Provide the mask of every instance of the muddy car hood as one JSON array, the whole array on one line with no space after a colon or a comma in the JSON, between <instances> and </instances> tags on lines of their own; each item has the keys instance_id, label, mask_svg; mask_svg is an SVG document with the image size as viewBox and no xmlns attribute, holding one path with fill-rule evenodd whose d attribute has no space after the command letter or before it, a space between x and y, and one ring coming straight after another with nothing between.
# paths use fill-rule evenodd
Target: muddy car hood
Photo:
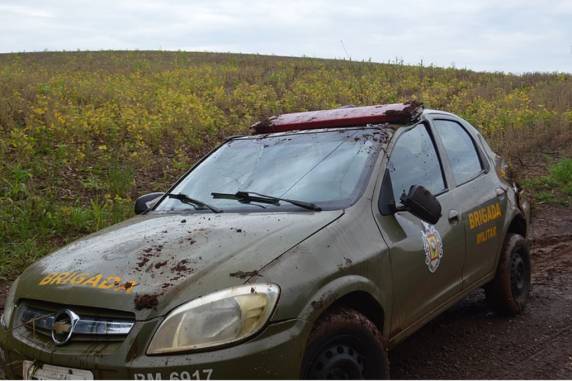
<instances>
[{"instance_id":1,"label":"muddy car hood","mask_svg":"<svg viewBox=\"0 0 572 381\"><path fill-rule=\"evenodd\" d=\"M159 214L136 217L79 240L57 251L28 268L21 277L16 295L17 299L33 299L65 305L76 305L134 312L138 321L165 314L175 307L194 298L228 287L242 284L249 278L257 275L257 270L343 214L340 210L322 212L225 214Z\"/></svg>"}]
</instances>

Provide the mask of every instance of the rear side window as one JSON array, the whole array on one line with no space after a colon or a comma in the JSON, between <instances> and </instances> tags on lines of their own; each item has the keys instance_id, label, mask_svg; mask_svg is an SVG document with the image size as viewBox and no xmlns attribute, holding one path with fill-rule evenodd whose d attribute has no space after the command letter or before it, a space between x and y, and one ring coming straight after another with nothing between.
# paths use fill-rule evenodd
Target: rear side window
<instances>
[{"instance_id":1,"label":"rear side window","mask_svg":"<svg viewBox=\"0 0 572 381\"><path fill-rule=\"evenodd\" d=\"M434 194L440 193L445 189L445 185L439 160L437 156L433 142L424 124L418 126L406 132L399 137L391 154L389 164L389 168L393 189L394 197L399 204L399 198L403 192L407 193L412 185L422 185Z\"/></svg>"},{"instance_id":2,"label":"rear side window","mask_svg":"<svg viewBox=\"0 0 572 381\"><path fill-rule=\"evenodd\" d=\"M446 120L436 120L433 122L437 132L440 137L448 157L456 184L461 184L477 176L483 170L482 165L474 143L466 130L457 122Z\"/></svg>"}]
</instances>

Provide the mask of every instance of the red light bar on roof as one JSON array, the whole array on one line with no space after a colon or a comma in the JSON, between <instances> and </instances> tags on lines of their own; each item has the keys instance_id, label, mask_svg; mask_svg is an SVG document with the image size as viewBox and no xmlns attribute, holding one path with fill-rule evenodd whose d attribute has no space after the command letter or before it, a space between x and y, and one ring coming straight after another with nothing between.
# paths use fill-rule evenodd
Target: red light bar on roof
<instances>
[{"instance_id":1,"label":"red light bar on roof","mask_svg":"<svg viewBox=\"0 0 572 381\"><path fill-rule=\"evenodd\" d=\"M371 106L343 108L284 114L271 117L256 123L251 127L255 133L270 133L297 130L359 126L369 124L389 123L402 124L410 123L418 119L423 110L423 104L415 101L411 101L406 103L377 105Z\"/></svg>"}]
</instances>

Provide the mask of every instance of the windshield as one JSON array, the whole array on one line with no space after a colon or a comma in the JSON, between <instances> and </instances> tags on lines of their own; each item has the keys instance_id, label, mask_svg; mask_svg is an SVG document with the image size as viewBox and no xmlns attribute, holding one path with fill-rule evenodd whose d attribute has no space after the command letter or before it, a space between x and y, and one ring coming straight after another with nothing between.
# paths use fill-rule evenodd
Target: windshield
<instances>
[{"instance_id":1,"label":"windshield","mask_svg":"<svg viewBox=\"0 0 572 381\"><path fill-rule=\"evenodd\" d=\"M279 206L254 202L242 203L235 199L214 199L211 193L216 192L233 194L237 192L257 192L265 195L313 203L324 209L335 209L348 207L360 197L378 153L381 142L385 140L386 132L372 128L332 130L260 137L252 137L233 139L223 145L192 170L170 193L175 194L181 193L225 211L266 211L280 209L301 209L297 206L281 202ZM193 207L172 198L165 198L155 210L165 211L188 209Z\"/></svg>"}]
</instances>

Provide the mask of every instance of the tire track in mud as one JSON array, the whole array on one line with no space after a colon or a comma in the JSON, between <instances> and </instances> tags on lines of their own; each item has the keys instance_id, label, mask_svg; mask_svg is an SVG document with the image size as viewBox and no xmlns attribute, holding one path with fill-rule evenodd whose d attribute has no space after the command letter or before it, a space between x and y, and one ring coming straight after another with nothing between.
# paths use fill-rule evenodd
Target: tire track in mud
<instances>
[{"instance_id":1,"label":"tire track in mud","mask_svg":"<svg viewBox=\"0 0 572 381\"><path fill-rule=\"evenodd\" d=\"M536 343L522 350L516 352L515 357L523 357L520 361L513 362L508 364L496 374L489 374L489 378L503 378L544 379L548 378L553 379L570 379L572 372L572 326L561 328L551 336ZM519 378L514 376L519 374Z\"/></svg>"},{"instance_id":2,"label":"tire track in mud","mask_svg":"<svg viewBox=\"0 0 572 381\"><path fill-rule=\"evenodd\" d=\"M549 345L559 341L564 337L572 336L572 327L566 327L561 329L555 333L551 336L524 349L516 352L516 357L523 357L522 360L512 365L512 367L518 367L524 363L534 358L543 352L547 350Z\"/></svg>"},{"instance_id":3,"label":"tire track in mud","mask_svg":"<svg viewBox=\"0 0 572 381\"><path fill-rule=\"evenodd\" d=\"M572 245L572 233L567 233L563 234L556 234L537 238L533 239L532 244L534 248L546 248L547 246L551 246L555 244L562 243L567 243Z\"/></svg>"}]
</instances>

